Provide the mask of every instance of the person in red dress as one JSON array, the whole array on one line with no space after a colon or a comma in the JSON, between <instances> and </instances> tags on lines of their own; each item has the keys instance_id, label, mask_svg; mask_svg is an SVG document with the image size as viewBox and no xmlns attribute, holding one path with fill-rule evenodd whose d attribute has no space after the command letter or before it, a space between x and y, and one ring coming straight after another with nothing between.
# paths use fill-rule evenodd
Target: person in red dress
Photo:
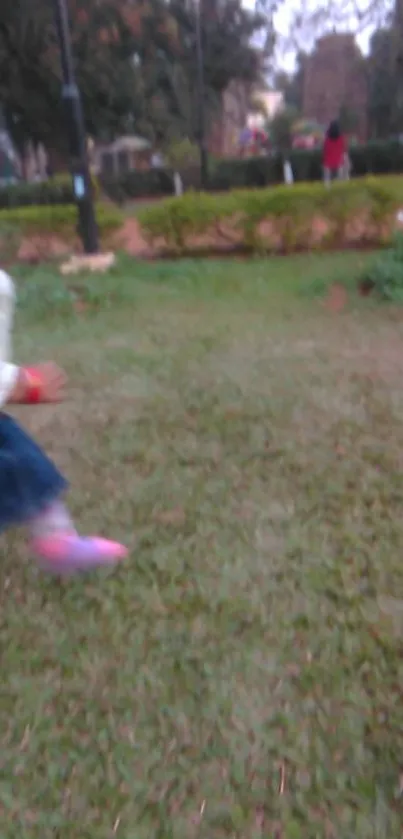
<instances>
[{"instance_id":1,"label":"person in red dress","mask_svg":"<svg viewBox=\"0 0 403 839\"><path fill-rule=\"evenodd\" d=\"M346 146L345 139L342 133L338 122L334 119L330 124L326 133L323 150L323 160L324 180L326 184L336 177L340 179L344 176L346 157Z\"/></svg>"}]
</instances>

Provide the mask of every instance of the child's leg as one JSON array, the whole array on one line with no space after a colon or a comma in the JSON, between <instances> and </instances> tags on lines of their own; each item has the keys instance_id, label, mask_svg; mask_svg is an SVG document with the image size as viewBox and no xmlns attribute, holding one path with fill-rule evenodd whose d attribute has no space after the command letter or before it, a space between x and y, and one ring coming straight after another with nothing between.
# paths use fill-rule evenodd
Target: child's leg
<instances>
[{"instance_id":1,"label":"child's leg","mask_svg":"<svg viewBox=\"0 0 403 839\"><path fill-rule=\"evenodd\" d=\"M55 500L27 521L33 540L43 539L55 535L55 533L73 534L77 533L75 527L67 508L61 500Z\"/></svg>"},{"instance_id":2,"label":"child's leg","mask_svg":"<svg viewBox=\"0 0 403 839\"><path fill-rule=\"evenodd\" d=\"M14 523L24 523L29 526L32 538L32 548L42 565L59 573L114 563L127 554L124 547L116 543L96 538L83 538L78 535L67 510L59 498L66 487L66 482L52 463L32 439L11 418L0 414L0 529Z\"/></svg>"}]
</instances>

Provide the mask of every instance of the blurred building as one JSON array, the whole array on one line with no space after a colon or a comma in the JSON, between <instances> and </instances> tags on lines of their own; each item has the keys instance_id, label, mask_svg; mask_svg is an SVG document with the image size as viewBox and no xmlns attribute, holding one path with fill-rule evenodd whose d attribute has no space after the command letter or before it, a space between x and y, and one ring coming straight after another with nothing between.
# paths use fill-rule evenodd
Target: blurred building
<instances>
[{"instance_id":1,"label":"blurred building","mask_svg":"<svg viewBox=\"0 0 403 839\"><path fill-rule=\"evenodd\" d=\"M253 102L260 108L249 112L247 123L249 128L253 130L262 130L284 107L284 94L280 91L268 91L264 90L260 91L255 91L253 97Z\"/></svg>"},{"instance_id":2,"label":"blurred building","mask_svg":"<svg viewBox=\"0 0 403 839\"><path fill-rule=\"evenodd\" d=\"M239 147L239 139L240 133L247 123L251 93L249 84L234 79L229 85L222 95L220 111L210 128L208 139L210 153L219 156L227 157L236 155Z\"/></svg>"},{"instance_id":3,"label":"blurred building","mask_svg":"<svg viewBox=\"0 0 403 839\"><path fill-rule=\"evenodd\" d=\"M352 33L332 33L319 39L312 53L307 57L304 65L303 96L302 108L304 117L315 120L324 127L332 120L343 114L347 132L356 134L360 140L365 140L367 135L367 110L368 94L364 59Z\"/></svg>"}]
</instances>

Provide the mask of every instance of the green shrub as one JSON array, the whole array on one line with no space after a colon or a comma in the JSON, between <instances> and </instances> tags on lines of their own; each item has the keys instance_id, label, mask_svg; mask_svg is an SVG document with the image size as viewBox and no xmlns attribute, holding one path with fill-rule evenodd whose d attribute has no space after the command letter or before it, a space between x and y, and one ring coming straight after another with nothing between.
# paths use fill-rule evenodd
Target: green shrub
<instances>
[{"instance_id":1,"label":"green shrub","mask_svg":"<svg viewBox=\"0 0 403 839\"><path fill-rule=\"evenodd\" d=\"M170 199L143 210L138 217L145 234L154 246L164 242L167 250L178 253L191 252L200 247L200 236L212 236L218 247L220 242L232 241L234 245L244 250L267 252L285 252L316 247L343 246L347 243L378 245L390 236L396 212L403 200L403 188L398 179L365 178L353 181L335 183L330 189L320 183L273 187L269 189L241 190L219 195L189 193L179 198Z\"/></svg>"},{"instance_id":2,"label":"green shrub","mask_svg":"<svg viewBox=\"0 0 403 839\"><path fill-rule=\"evenodd\" d=\"M176 170L188 167L192 167L197 164L198 166L200 154L198 145L185 137L183 140L172 142L166 151L165 156L171 169Z\"/></svg>"},{"instance_id":3,"label":"green shrub","mask_svg":"<svg viewBox=\"0 0 403 839\"><path fill-rule=\"evenodd\" d=\"M156 168L148 170L133 170L119 176L103 176L100 180L100 185L105 194L112 200L119 204L123 204L124 202L141 198L172 195L174 191L173 171L166 169L160 169Z\"/></svg>"},{"instance_id":4,"label":"green shrub","mask_svg":"<svg viewBox=\"0 0 403 839\"><path fill-rule=\"evenodd\" d=\"M0 209L8 209L29 206L43 206L64 205L73 204L75 200L73 191L72 178L70 174L61 174L42 182L35 182L33 183L23 182L5 187L0 187ZM100 190L98 182L96 178L92 175L92 187L95 200L100 197Z\"/></svg>"},{"instance_id":5,"label":"green shrub","mask_svg":"<svg viewBox=\"0 0 403 839\"><path fill-rule=\"evenodd\" d=\"M76 205L56 205L52 206L22 207L0 211L0 238L4 230L17 231L21 234L38 233L60 233L64 235L74 234L77 229L78 219ZM96 207L97 223L101 234L108 234L119 228L123 220L121 213L117 208L99 203Z\"/></svg>"},{"instance_id":6,"label":"green shrub","mask_svg":"<svg viewBox=\"0 0 403 839\"><path fill-rule=\"evenodd\" d=\"M72 184L70 176L58 176L43 182L30 183L23 182L5 187L0 187L0 208L12 208L35 205L60 205L74 203Z\"/></svg>"},{"instance_id":7,"label":"green shrub","mask_svg":"<svg viewBox=\"0 0 403 839\"><path fill-rule=\"evenodd\" d=\"M99 199L102 191L113 201L119 204L138 198L172 195L174 191L173 171L162 169L151 169L149 170L133 170L119 176L104 176L99 179L92 176L93 191L95 199ZM75 203L71 174L62 174L43 182L33 183L21 183L0 188L0 209L10 209L28 206L43 206L66 205Z\"/></svg>"},{"instance_id":8,"label":"green shrub","mask_svg":"<svg viewBox=\"0 0 403 839\"><path fill-rule=\"evenodd\" d=\"M352 164L352 172L353 176L364 176L370 174L384 175L385 174L398 174L403 173L403 144L397 140L391 140L385 142L375 141L362 145L352 146L350 150L350 156Z\"/></svg>"},{"instance_id":9,"label":"green shrub","mask_svg":"<svg viewBox=\"0 0 403 839\"><path fill-rule=\"evenodd\" d=\"M220 190L248 187L261 187L271 184L279 184L283 182L283 157L279 153L272 156L240 159L219 160L214 162L211 168L210 188ZM373 142L363 145L352 146L349 151L352 164L352 173L354 177L370 175L398 174L403 172L403 144L396 140L385 142ZM318 181L322 179L322 148L317 148L310 150L292 150L287 157L291 164L295 182L312 181Z\"/></svg>"},{"instance_id":10,"label":"green shrub","mask_svg":"<svg viewBox=\"0 0 403 839\"><path fill-rule=\"evenodd\" d=\"M393 241L392 247L379 256L372 264L368 265L359 278L359 287L362 293L368 293L372 292L385 301L403 303L403 233L397 233Z\"/></svg>"},{"instance_id":11,"label":"green shrub","mask_svg":"<svg viewBox=\"0 0 403 839\"><path fill-rule=\"evenodd\" d=\"M190 236L200 234L208 230L210 226L216 224L227 215L236 208L235 192L219 197L205 193L201 194L190 192L179 198L170 198L140 212L138 217L143 230L151 241L163 237L172 250L180 252L186 249L186 241Z\"/></svg>"},{"instance_id":12,"label":"green shrub","mask_svg":"<svg viewBox=\"0 0 403 839\"><path fill-rule=\"evenodd\" d=\"M270 157L254 157L243 159L225 159L212 161L210 168L209 187L212 191L220 191L250 187L254 188L266 186L270 184L280 183L283 179L282 161L278 155Z\"/></svg>"},{"instance_id":13,"label":"green shrub","mask_svg":"<svg viewBox=\"0 0 403 839\"><path fill-rule=\"evenodd\" d=\"M297 149L290 152L289 158L292 168L295 182L310 181L321 181L323 176L322 153L322 148L309 150Z\"/></svg>"},{"instance_id":14,"label":"green shrub","mask_svg":"<svg viewBox=\"0 0 403 839\"><path fill-rule=\"evenodd\" d=\"M259 187L282 184L284 180L283 164L285 160L281 154L276 154L264 157L256 157L241 159L226 159L215 161L211 168L210 189L215 190L222 190L236 188ZM286 156L292 166L294 182L321 180L322 176L322 153L320 149L313 150L293 150Z\"/></svg>"}]
</instances>

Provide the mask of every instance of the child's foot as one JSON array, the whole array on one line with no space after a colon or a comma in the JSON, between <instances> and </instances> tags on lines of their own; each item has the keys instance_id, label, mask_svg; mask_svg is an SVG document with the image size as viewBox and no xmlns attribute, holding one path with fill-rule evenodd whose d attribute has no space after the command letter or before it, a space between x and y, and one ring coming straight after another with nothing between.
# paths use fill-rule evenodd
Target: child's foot
<instances>
[{"instance_id":1,"label":"child's foot","mask_svg":"<svg viewBox=\"0 0 403 839\"><path fill-rule=\"evenodd\" d=\"M127 556L127 550L123 545L96 537L82 537L74 533L55 534L35 539L32 546L40 564L43 568L56 574L68 575L78 571L91 570L98 567L114 565Z\"/></svg>"}]
</instances>

